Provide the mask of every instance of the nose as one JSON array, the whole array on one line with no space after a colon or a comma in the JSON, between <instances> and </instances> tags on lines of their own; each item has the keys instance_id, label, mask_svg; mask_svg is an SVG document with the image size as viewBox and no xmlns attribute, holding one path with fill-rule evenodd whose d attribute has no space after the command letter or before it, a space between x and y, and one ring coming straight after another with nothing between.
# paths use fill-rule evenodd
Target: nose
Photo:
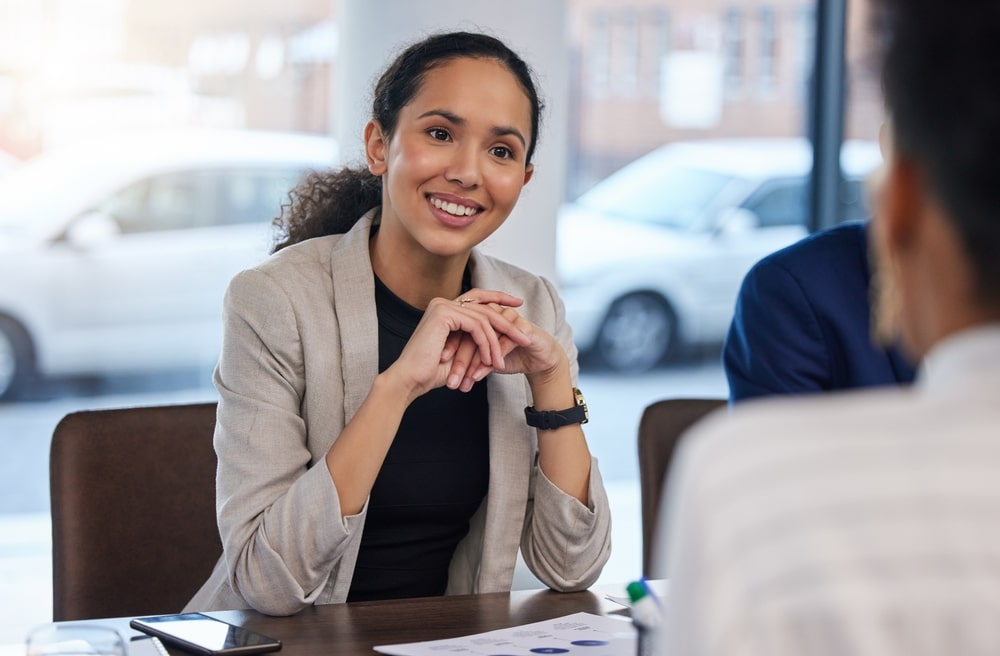
<instances>
[{"instance_id":1,"label":"nose","mask_svg":"<svg viewBox=\"0 0 1000 656\"><path fill-rule=\"evenodd\" d=\"M454 149L452 157L445 172L445 176L449 181L454 182L464 188L476 188L482 183L482 169L478 149L470 145L465 147L464 145Z\"/></svg>"}]
</instances>

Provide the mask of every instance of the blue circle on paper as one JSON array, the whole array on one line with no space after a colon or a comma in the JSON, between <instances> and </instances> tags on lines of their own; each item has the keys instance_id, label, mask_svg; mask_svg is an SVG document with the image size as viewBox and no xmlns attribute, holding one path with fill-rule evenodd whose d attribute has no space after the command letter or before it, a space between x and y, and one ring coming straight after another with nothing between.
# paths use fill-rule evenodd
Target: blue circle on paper
<instances>
[{"instance_id":1,"label":"blue circle on paper","mask_svg":"<svg viewBox=\"0 0 1000 656\"><path fill-rule=\"evenodd\" d=\"M552 647L542 647L538 648L529 649L532 653L543 654L561 654L569 652L569 650L564 648Z\"/></svg>"},{"instance_id":2,"label":"blue circle on paper","mask_svg":"<svg viewBox=\"0 0 1000 656\"><path fill-rule=\"evenodd\" d=\"M572 641L571 644L575 646L604 646L609 644L608 642L603 640L598 640L588 639L584 640Z\"/></svg>"}]
</instances>

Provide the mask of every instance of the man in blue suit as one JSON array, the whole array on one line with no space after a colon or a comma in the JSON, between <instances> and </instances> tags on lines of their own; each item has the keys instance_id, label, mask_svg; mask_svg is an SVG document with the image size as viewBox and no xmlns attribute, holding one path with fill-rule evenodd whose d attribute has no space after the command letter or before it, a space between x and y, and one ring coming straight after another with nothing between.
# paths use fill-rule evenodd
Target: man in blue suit
<instances>
[{"instance_id":1,"label":"man in blue suit","mask_svg":"<svg viewBox=\"0 0 1000 656\"><path fill-rule=\"evenodd\" d=\"M866 223L852 222L818 232L759 261L745 277L736 303L735 314L723 348L723 362L730 389L730 402L766 395L793 394L913 382L914 368L896 349L884 350L872 342L869 303L870 268L867 250Z\"/></svg>"}]
</instances>

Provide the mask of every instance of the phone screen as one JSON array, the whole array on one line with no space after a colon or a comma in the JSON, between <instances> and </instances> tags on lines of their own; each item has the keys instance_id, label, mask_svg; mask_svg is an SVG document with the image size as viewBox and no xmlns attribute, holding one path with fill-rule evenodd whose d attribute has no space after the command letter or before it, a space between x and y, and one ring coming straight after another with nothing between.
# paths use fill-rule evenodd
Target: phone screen
<instances>
[{"instance_id":1,"label":"phone screen","mask_svg":"<svg viewBox=\"0 0 1000 656\"><path fill-rule=\"evenodd\" d=\"M202 653L215 654L250 654L281 649L280 641L239 626L233 625L200 613L184 613L180 614L140 618L133 619L129 624L136 629L154 635L183 648L192 649Z\"/></svg>"}]
</instances>

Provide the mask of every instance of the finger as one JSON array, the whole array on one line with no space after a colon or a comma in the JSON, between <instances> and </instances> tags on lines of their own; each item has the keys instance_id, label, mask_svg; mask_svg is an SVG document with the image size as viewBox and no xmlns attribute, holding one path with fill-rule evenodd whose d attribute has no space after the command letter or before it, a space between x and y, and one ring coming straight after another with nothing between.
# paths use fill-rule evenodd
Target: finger
<instances>
[{"instance_id":1,"label":"finger","mask_svg":"<svg viewBox=\"0 0 1000 656\"><path fill-rule=\"evenodd\" d=\"M450 389L458 389L462 387L469 371L472 366L478 367L481 361L478 355L478 347L474 341L466 334L460 333L461 337L452 360L446 381L446 386Z\"/></svg>"},{"instance_id":2,"label":"finger","mask_svg":"<svg viewBox=\"0 0 1000 656\"><path fill-rule=\"evenodd\" d=\"M503 354L499 344L499 337L507 330L516 329L510 321L502 317L486 305L476 305L475 308L467 308L463 316L479 326L480 330L467 330L468 336L479 348L479 357L484 365L503 367Z\"/></svg>"},{"instance_id":3,"label":"finger","mask_svg":"<svg viewBox=\"0 0 1000 656\"><path fill-rule=\"evenodd\" d=\"M463 305L471 303L480 304L488 304L493 303L513 307L520 307L523 303L523 299L504 292L493 290L486 290L475 288L464 293L455 300Z\"/></svg>"},{"instance_id":4,"label":"finger","mask_svg":"<svg viewBox=\"0 0 1000 656\"><path fill-rule=\"evenodd\" d=\"M445 362L453 358L464 334L460 331L455 331L450 333L446 340L440 356L440 361Z\"/></svg>"},{"instance_id":5,"label":"finger","mask_svg":"<svg viewBox=\"0 0 1000 656\"><path fill-rule=\"evenodd\" d=\"M526 331L531 328L532 324L525 319L514 309L502 306L496 303L487 305L502 321L491 321L491 325L500 333L508 336L517 343L523 346L529 346L532 340L530 334Z\"/></svg>"},{"instance_id":6,"label":"finger","mask_svg":"<svg viewBox=\"0 0 1000 656\"><path fill-rule=\"evenodd\" d=\"M490 367L482 364L477 355L470 364L459 388L462 392L469 392L477 382L494 369Z\"/></svg>"},{"instance_id":7,"label":"finger","mask_svg":"<svg viewBox=\"0 0 1000 656\"><path fill-rule=\"evenodd\" d=\"M502 357L499 347L497 331L491 326L489 315L496 313L477 304L471 304L477 309L463 308L459 302L438 298L432 300L424 317L432 321L437 321L432 317L443 317L443 326L449 333L460 332L468 335L480 349L482 361L492 365L494 357ZM442 343L442 349L446 348Z\"/></svg>"}]
</instances>

